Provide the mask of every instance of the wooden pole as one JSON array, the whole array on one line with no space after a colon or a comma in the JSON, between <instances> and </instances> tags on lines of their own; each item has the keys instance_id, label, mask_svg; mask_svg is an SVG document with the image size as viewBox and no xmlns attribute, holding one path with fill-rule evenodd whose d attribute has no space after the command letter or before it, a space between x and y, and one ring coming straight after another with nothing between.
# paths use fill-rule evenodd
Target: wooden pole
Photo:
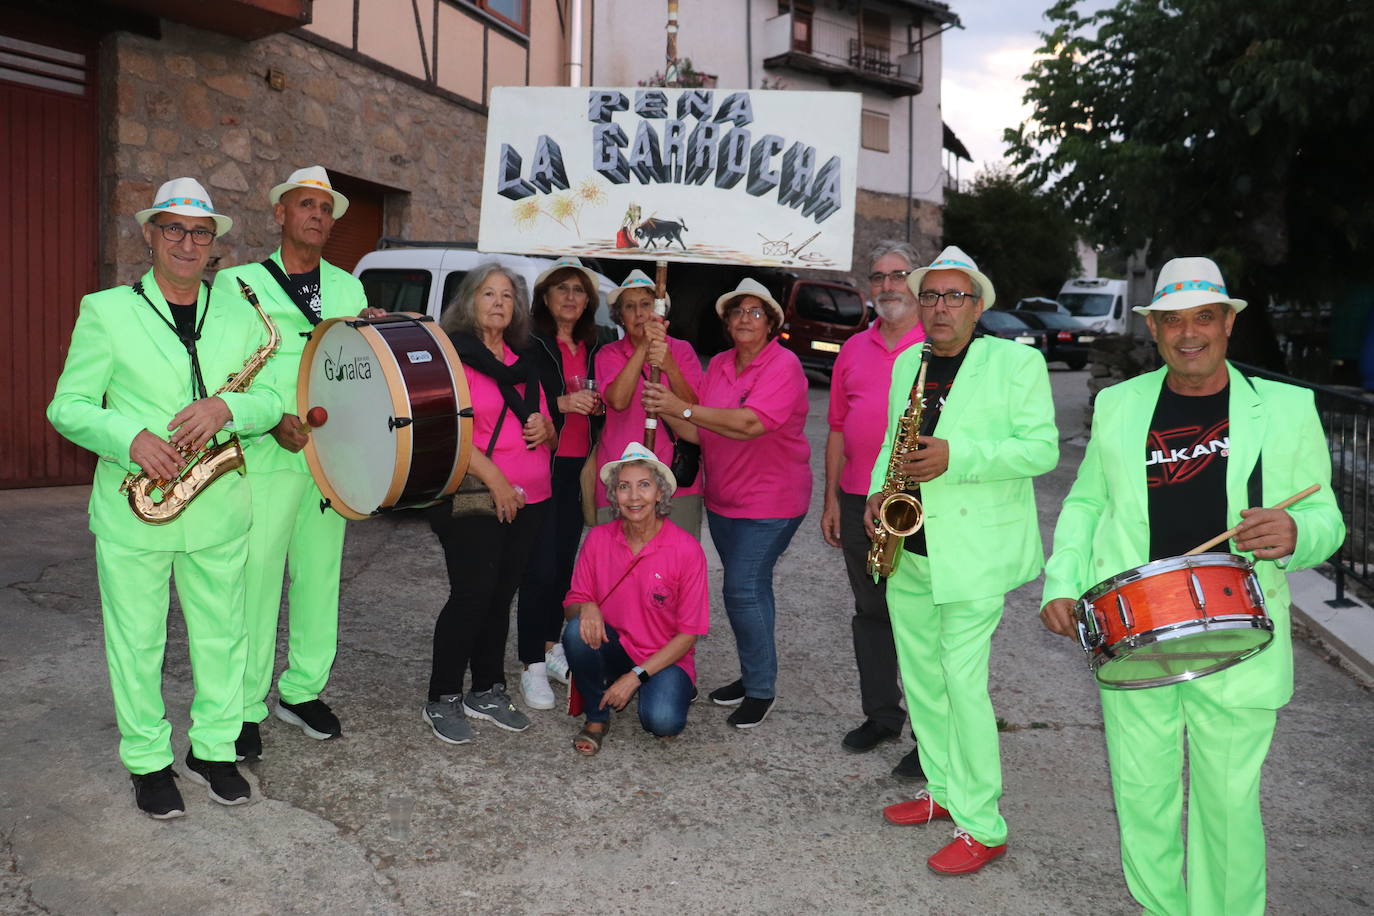
<instances>
[{"instance_id":1,"label":"wooden pole","mask_svg":"<svg viewBox=\"0 0 1374 916\"><path fill-rule=\"evenodd\" d=\"M659 319L665 316L667 307L666 298L667 260L656 260L654 318ZM644 436L644 444L650 451L654 451L658 420L656 415L646 412ZM659 383L661 375L661 367L651 363L649 370L649 381L655 384Z\"/></svg>"}]
</instances>

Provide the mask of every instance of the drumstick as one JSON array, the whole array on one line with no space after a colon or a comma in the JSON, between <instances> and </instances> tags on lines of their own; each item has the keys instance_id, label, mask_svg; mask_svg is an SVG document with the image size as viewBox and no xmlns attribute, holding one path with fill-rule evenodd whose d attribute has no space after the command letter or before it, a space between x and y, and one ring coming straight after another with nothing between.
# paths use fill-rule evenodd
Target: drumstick
<instances>
[{"instance_id":1,"label":"drumstick","mask_svg":"<svg viewBox=\"0 0 1374 916\"><path fill-rule=\"evenodd\" d=\"M1231 528L1193 549L1188 551L1183 555L1188 556L1202 553L1232 537L1239 531L1240 525ZM1282 510L1311 495L1321 489L1320 484L1314 484L1299 493L1286 499L1271 508Z\"/></svg>"},{"instance_id":2,"label":"drumstick","mask_svg":"<svg viewBox=\"0 0 1374 916\"><path fill-rule=\"evenodd\" d=\"M325 408L321 406L315 406L308 410L305 417L305 424L308 429L318 428L324 426L328 419L328 414Z\"/></svg>"},{"instance_id":3,"label":"drumstick","mask_svg":"<svg viewBox=\"0 0 1374 916\"><path fill-rule=\"evenodd\" d=\"M666 286L667 260L656 260L655 304L654 311L656 317L662 317L666 311ZM657 416L651 413L646 412L644 436L644 445L650 452L654 450L656 431L658 423ZM654 384L658 384L661 376L661 367L651 364L649 372L649 381Z\"/></svg>"}]
</instances>

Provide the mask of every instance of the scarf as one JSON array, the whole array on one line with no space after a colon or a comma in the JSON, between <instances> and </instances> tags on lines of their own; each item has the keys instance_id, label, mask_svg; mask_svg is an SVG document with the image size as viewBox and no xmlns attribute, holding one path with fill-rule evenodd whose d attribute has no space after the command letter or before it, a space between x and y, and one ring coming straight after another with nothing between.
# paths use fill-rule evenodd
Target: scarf
<instances>
[{"instance_id":1,"label":"scarf","mask_svg":"<svg viewBox=\"0 0 1374 916\"><path fill-rule=\"evenodd\" d=\"M518 352L516 361L508 366L493 354L481 340L467 333L457 332L449 335L464 365L486 376L496 382L507 407L516 415L522 425L538 410L539 386L534 372L533 361L527 358L527 354ZM515 387L524 383L525 391L523 399Z\"/></svg>"}]
</instances>

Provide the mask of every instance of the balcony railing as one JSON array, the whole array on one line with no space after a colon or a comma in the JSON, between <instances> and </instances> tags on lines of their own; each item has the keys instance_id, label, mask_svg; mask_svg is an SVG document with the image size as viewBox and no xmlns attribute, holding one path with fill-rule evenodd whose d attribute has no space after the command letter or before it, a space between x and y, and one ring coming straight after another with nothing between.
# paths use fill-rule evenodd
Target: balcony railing
<instances>
[{"instance_id":1,"label":"balcony railing","mask_svg":"<svg viewBox=\"0 0 1374 916\"><path fill-rule=\"evenodd\" d=\"M763 32L765 67L787 67L826 75L833 80L853 80L886 90L894 95L910 95L920 91L922 75L920 45L909 48L904 40L895 40L886 33L860 33L856 20L839 21L794 11L766 20Z\"/></svg>"}]
</instances>

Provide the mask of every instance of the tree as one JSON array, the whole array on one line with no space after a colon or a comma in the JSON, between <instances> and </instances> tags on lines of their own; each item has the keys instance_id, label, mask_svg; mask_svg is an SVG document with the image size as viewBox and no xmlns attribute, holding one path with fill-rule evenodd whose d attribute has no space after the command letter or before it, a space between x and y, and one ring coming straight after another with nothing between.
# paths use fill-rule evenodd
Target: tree
<instances>
[{"instance_id":1,"label":"tree","mask_svg":"<svg viewBox=\"0 0 1374 916\"><path fill-rule=\"evenodd\" d=\"M1155 262L1177 254L1208 254L1219 262L1233 291L1253 304L1259 319L1268 300L1299 304L1333 300L1354 281L1369 276L1370 246L1374 239L1374 172L1368 165L1374 141L1374 5L1368 0L1127 0L1090 15L1079 13L1076 0L1061 0L1049 9L1040 56L1026 77L1032 117L1024 126L1006 132L1009 155L1021 178L1055 188L1097 241L1133 248L1148 242ZM1261 357L1252 340L1248 355Z\"/></svg>"},{"instance_id":2,"label":"tree","mask_svg":"<svg viewBox=\"0 0 1374 916\"><path fill-rule=\"evenodd\" d=\"M968 191L948 192L944 216L944 234L947 241L967 251L997 286L999 303L1009 306L1018 299L1030 296L1054 297L1065 280L1079 268L1076 252L1077 229L1060 201L1040 192L1005 169L981 170Z\"/></svg>"}]
</instances>

